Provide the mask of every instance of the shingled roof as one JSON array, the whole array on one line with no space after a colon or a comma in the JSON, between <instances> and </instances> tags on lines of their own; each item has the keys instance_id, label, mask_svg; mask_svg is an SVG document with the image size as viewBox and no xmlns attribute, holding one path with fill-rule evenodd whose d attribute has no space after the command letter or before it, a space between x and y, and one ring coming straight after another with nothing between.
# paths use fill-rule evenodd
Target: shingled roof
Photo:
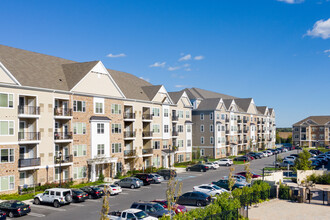
<instances>
[{"instance_id":1,"label":"shingled roof","mask_svg":"<svg viewBox=\"0 0 330 220\"><path fill-rule=\"evenodd\" d=\"M239 108L239 111L242 112L247 112L250 105L252 101L252 98L242 98L238 99L234 99L235 102Z\"/></svg>"},{"instance_id":2,"label":"shingled roof","mask_svg":"<svg viewBox=\"0 0 330 220\"><path fill-rule=\"evenodd\" d=\"M184 92L183 89L182 91L174 92L168 92L169 95L174 104L177 104L180 99L182 96Z\"/></svg>"},{"instance_id":3,"label":"shingled roof","mask_svg":"<svg viewBox=\"0 0 330 220\"><path fill-rule=\"evenodd\" d=\"M310 116L294 124L294 126L298 126L305 122L309 121L307 120L311 120L313 121L319 125L324 125L328 123L329 121L330 123L330 116Z\"/></svg>"},{"instance_id":4,"label":"shingled roof","mask_svg":"<svg viewBox=\"0 0 330 220\"><path fill-rule=\"evenodd\" d=\"M222 98L211 98L209 99L205 99L201 100L200 104L198 106L197 110L215 110L217 107L221 99Z\"/></svg>"},{"instance_id":5,"label":"shingled roof","mask_svg":"<svg viewBox=\"0 0 330 220\"><path fill-rule=\"evenodd\" d=\"M236 97L232 96L215 92L202 89L198 88L187 88L183 90L186 91L187 94L190 99L203 99L216 98L229 99L233 99L238 97Z\"/></svg>"},{"instance_id":6,"label":"shingled roof","mask_svg":"<svg viewBox=\"0 0 330 220\"><path fill-rule=\"evenodd\" d=\"M265 115L267 108L267 106L256 106L259 113L263 115Z\"/></svg>"}]
</instances>

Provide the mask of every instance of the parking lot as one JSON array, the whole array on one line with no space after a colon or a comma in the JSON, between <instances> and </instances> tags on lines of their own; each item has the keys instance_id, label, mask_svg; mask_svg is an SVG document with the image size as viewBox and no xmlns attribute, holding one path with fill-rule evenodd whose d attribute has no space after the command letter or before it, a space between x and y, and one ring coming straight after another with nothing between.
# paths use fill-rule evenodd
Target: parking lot
<instances>
[{"instance_id":1,"label":"parking lot","mask_svg":"<svg viewBox=\"0 0 330 220\"><path fill-rule=\"evenodd\" d=\"M102 199L89 199L81 203L71 203L70 205L66 205L59 208L54 208L53 206L43 205L35 205L30 203L32 211L26 216L20 217L20 219L35 219L46 218L49 220L55 220L60 219L67 220L78 219L82 220L99 219L99 215L102 205ZM160 184L154 184L136 189L131 189L123 188L123 192L118 195L110 197L110 211L123 210L129 208L134 201L150 201L156 199L166 199L167 180ZM221 167L216 170L210 170L204 173L196 172L188 172L178 173L177 179L183 183L182 188L182 193L192 191L193 187L197 185L210 183L219 179L224 176L228 176L229 172L229 167ZM262 172L262 168L266 166L273 166L274 156L270 157L251 161L251 171L261 174ZM244 170L244 165L234 165L236 173ZM293 153L292 151L280 154L282 158ZM192 206L187 206L188 209L196 208Z\"/></svg>"}]
</instances>

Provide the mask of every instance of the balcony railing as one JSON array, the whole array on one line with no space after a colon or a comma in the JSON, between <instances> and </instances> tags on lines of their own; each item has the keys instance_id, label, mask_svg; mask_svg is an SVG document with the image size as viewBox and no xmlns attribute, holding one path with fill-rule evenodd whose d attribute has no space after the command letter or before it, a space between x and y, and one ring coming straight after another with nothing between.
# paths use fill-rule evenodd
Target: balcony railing
<instances>
[{"instance_id":1,"label":"balcony railing","mask_svg":"<svg viewBox=\"0 0 330 220\"><path fill-rule=\"evenodd\" d=\"M152 137L153 136L153 132L151 131L143 131L142 133L142 137Z\"/></svg>"},{"instance_id":2,"label":"balcony railing","mask_svg":"<svg viewBox=\"0 0 330 220\"><path fill-rule=\"evenodd\" d=\"M66 108L54 108L54 115L57 116L72 116L72 109Z\"/></svg>"},{"instance_id":3,"label":"balcony railing","mask_svg":"<svg viewBox=\"0 0 330 220\"><path fill-rule=\"evenodd\" d=\"M136 132L129 131L125 131L127 132L124 132L124 138L132 138L136 137Z\"/></svg>"},{"instance_id":4,"label":"balcony railing","mask_svg":"<svg viewBox=\"0 0 330 220\"><path fill-rule=\"evenodd\" d=\"M227 130L226 129L225 134L229 134L230 132L231 131Z\"/></svg>"},{"instance_id":5,"label":"balcony railing","mask_svg":"<svg viewBox=\"0 0 330 220\"><path fill-rule=\"evenodd\" d=\"M260 139L264 142L265 140L265 138Z\"/></svg>"},{"instance_id":6,"label":"balcony railing","mask_svg":"<svg viewBox=\"0 0 330 220\"><path fill-rule=\"evenodd\" d=\"M135 113L124 113L123 117L125 118L123 119L135 119Z\"/></svg>"},{"instance_id":7,"label":"balcony railing","mask_svg":"<svg viewBox=\"0 0 330 220\"><path fill-rule=\"evenodd\" d=\"M54 132L54 139L57 140L67 140L72 139L72 132Z\"/></svg>"},{"instance_id":8,"label":"balcony railing","mask_svg":"<svg viewBox=\"0 0 330 220\"><path fill-rule=\"evenodd\" d=\"M21 141L29 141L40 140L40 132L18 132L18 140Z\"/></svg>"},{"instance_id":9,"label":"balcony railing","mask_svg":"<svg viewBox=\"0 0 330 220\"><path fill-rule=\"evenodd\" d=\"M258 121L257 124L260 124L261 122L262 121Z\"/></svg>"},{"instance_id":10,"label":"balcony railing","mask_svg":"<svg viewBox=\"0 0 330 220\"><path fill-rule=\"evenodd\" d=\"M178 121L179 117L174 115L172 117L172 121Z\"/></svg>"},{"instance_id":11,"label":"balcony railing","mask_svg":"<svg viewBox=\"0 0 330 220\"><path fill-rule=\"evenodd\" d=\"M142 149L142 154L153 154L153 149Z\"/></svg>"},{"instance_id":12,"label":"balcony railing","mask_svg":"<svg viewBox=\"0 0 330 220\"><path fill-rule=\"evenodd\" d=\"M59 157L55 156L54 157L55 164L59 164L60 162L62 163L66 163L73 162L73 155L64 155L66 156L62 156L62 158L57 158Z\"/></svg>"},{"instance_id":13,"label":"balcony railing","mask_svg":"<svg viewBox=\"0 0 330 220\"><path fill-rule=\"evenodd\" d=\"M152 120L153 119L153 115L151 114L143 114L142 117L143 120Z\"/></svg>"},{"instance_id":14,"label":"balcony railing","mask_svg":"<svg viewBox=\"0 0 330 220\"><path fill-rule=\"evenodd\" d=\"M242 144L242 140L238 140L238 144Z\"/></svg>"},{"instance_id":15,"label":"balcony railing","mask_svg":"<svg viewBox=\"0 0 330 220\"><path fill-rule=\"evenodd\" d=\"M238 130L238 133L242 133L242 130Z\"/></svg>"},{"instance_id":16,"label":"balcony railing","mask_svg":"<svg viewBox=\"0 0 330 220\"><path fill-rule=\"evenodd\" d=\"M265 123L265 121L262 121L263 126Z\"/></svg>"},{"instance_id":17,"label":"balcony railing","mask_svg":"<svg viewBox=\"0 0 330 220\"><path fill-rule=\"evenodd\" d=\"M242 121L243 120L239 119L238 118L237 123L242 123Z\"/></svg>"},{"instance_id":18,"label":"balcony railing","mask_svg":"<svg viewBox=\"0 0 330 220\"><path fill-rule=\"evenodd\" d=\"M136 155L136 150L124 150L124 156L132 156Z\"/></svg>"},{"instance_id":19,"label":"balcony railing","mask_svg":"<svg viewBox=\"0 0 330 220\"><path fill-rule=\"evenodd\" d=\"M225 119L225 122L228 123L229 123L229 119Z\"/></svg>"},{"instance_id":20,"label":"balcony railing","mask_svg":"<svg viewBox=\"0 0 330 220\"><path fill-rule=\"evenodd\" d=\"M226 141L226 145L229 145L229 141Z\"/></svg>"},{"instance_id":21,"label":"balcony railing","mask_svg":"<svg viewBox=\"0 0 330 220\"><path fill-rule=\"evenodd\" d=\"M246 143L249 141L245 140L242 142Z\"/></svg>"},{"instance_id":22,"label":"balcony railing","mask_svg":"<svg viewBox=\"0 0 330 220\"><path fill-rule=\"evenodd\" d=\"M247 123L247 120L243 120L243 123Z\"/></svg>"},{"instance_id":23,"label":"balcony railing","mask_svg":"<svg viewBox=\"0 0 330 220\"><path fill-rule=\"evenodd\" d=\"M23 167L38 166L40 165L40 159L39 157L37 158L33 158L23 159L19 159L18 162L18 167Z\"/></svg>"},{"instance_id":24,"label":"balcony railing","mask_svg":"<svg viewBox=\"0 0 330 220\"><path fill-rule=\"evenodd\" d=\"M178 131L172 131L172 136L178 136L179 135Z\"/></svg>"},{"instance_id":25,"label":"balcony railing","mask_svg":"<svg viewBox=\"0 0 330 220\"><path fill-rule=\"evenodd\" d=\"M244 133L248 133L248 130L246 129L243 130Z\"/></svg>"},{"instance_id":26,"label":"balcony railing","mask_svg":"<svg viewBox=\"0 0 330 220\"><path fill-rule=\"evenodd\" d=\"M29 106L23 105L19 105L18 108L18 114L33 115L39 115L40 113L40 107L36 106Z\"/></svg>"},{"instance_id":27,"label":"balcony railing","mask_svg":"<svg viewBox=\"0 0 330 220\"><path fill-rule=\"evenodd\" d=\"M258 133L261 133L261 130L258 130Z\"/></svg>"}]
</instances>

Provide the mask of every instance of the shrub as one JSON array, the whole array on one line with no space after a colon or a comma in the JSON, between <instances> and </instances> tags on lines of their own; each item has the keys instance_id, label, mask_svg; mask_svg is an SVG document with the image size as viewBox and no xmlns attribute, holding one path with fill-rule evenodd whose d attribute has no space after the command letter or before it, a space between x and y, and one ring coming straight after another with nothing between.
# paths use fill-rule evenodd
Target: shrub
<instances>
[{"instance_id":1,"label":"shrub","mask_svg":"<svg viewBox=\"0 0 330 220\"><path fill-rule=\"evenodd\" d=\"M99 174L99 176L98 180L101 182L103 182L105 177L104 176L102 172Z\"/></svg>"},{"instance_id":2,"label":"shrub","mask_svg":"<svg viewBox=\"0 0 330 220\"><path fill-rule=\"evenodd\" d=\"M290 199L290 187L288 186L286 186L282 184L280 184L279 191L279 199L288 200Z\"/></svg>"},{"instance_id":3,"label":"shrub","mask_svg":"<svg viewBox=\"0 0 330 220\"><path fill-rule=\"evenodd\" d=\"M307 177L307 181L311 181L316 184L330 184L330 173L326 173L328 174L319 175L313 174Z\"/></svg>"}]
</instances>

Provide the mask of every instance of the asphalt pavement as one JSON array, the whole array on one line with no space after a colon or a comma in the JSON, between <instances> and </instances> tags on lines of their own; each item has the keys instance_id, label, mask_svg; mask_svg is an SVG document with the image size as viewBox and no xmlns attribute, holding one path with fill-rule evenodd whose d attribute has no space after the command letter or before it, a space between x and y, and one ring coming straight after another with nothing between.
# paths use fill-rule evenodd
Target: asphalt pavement
<instances>
[{"instance_id":1,"label":"asphalt pavement","mask_svg":"<svg viewBox=\"0 0 330 220\"><path fill-rule=\"evenodd\" d=\"M96 220L100 218L100 211L102 207L102 203L103 199L99 199L95 200L87 200L82 203L73 203L57 208L45 205L31 205L32 212L25 216L19 218L25 220L36 220L42 218L47 218L47 220L72 220L76 219L83 220ZM111 196L109 201L110 205L110 211L123 210L129 208L134 201L150 201L156 199L165 199L166 195L167 181L160 184L153 184L148 186L144 186L138 189L129 189L123 188L123 192L116 196ZM204 173L196 172L190 172L178 173L177 179L182 182L182 193L192 191L193 187L197 185L210 183L219 179L224 176L228 176L229 172L229 167L221 167L216 170L211 170ZM270 157L251 161L250 169L257 174L262 174L262 168L266 166L273 166L274 156ZM234 165L235 173L237 172L244 171L244 165ZM280 154L282 158L296 152L294 151L290 151L285 153ZM188 207L188 209L195 208L193 207Z\"/></svg>"}]
</instances>

